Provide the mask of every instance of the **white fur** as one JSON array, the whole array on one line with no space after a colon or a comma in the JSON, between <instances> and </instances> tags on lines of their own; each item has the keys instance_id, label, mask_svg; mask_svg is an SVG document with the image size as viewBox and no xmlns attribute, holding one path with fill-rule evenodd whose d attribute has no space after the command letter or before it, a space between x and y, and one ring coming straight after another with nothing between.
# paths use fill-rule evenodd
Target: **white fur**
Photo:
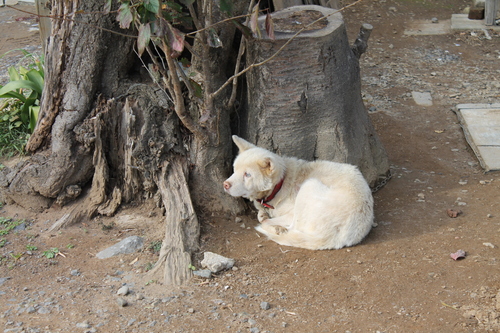
<instances>
[{"instance_id":1,"label":"white fur","mask_svg":"<svg viewBox=\"0 0 500 333\"><path fill-rule=\"evenodd\" d=\"M327 161L318 161L310 162L294 158L282 157L262 148L257 147L241 138L233 135L233 140L240 151L234 163L234 173L224 183L225 191L235 197L244 197L253 201L258 210L258 219L261 224L255 229L279 244L315 250L328 249L338 249L359 243L370 232L373 221L373 200L370 188L358 168L352 165ZM269 196L280 179L284 179L282 188L269 203L274 209L264 207L258 200Z\"/></svg>"}]
</instances>

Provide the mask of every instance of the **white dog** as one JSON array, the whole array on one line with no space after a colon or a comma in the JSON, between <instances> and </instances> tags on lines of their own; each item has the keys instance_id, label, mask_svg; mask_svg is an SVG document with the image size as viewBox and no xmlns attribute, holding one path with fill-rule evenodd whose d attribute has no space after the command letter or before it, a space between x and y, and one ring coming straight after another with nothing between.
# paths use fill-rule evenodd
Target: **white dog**
<instances>
[{"instance_id":1,"label":"white dog","mask_svg":"<svg viewBox=\"0 0 500 333\"><path fill-rule=\"evenodd\" d=\"M370 231L373 221L373 199L370 188L358 168L352 165L327 161L318 161L310 162L294 158L281 157L269 151L254 145L237 136L233 136L233 140L239 149L239 153L234 163L234 174L224 182L224 190L232 196L252 199L258 210L258 219L261 224L255 228L278 244L315 250L328 249L338 249L359 243Z\"/></svg>"}]
</instances>

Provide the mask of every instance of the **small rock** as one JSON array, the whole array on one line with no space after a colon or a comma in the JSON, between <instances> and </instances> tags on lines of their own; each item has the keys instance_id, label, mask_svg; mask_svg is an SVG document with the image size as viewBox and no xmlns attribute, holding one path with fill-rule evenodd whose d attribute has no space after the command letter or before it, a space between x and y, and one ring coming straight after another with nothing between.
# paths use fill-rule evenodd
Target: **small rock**
<instances>
[{"instance_id":1,"label":"small rock","mask_svg":"<svg viewBox=\"0 0 500 333\"><path fill-rule=\"evenodd\" d=\"M0 286L8 280L10 279L10 277L6 277L4 278L0 278Z\"/></svg>"},{"instance_id":2,"label":"small rock","mask_svg":"<svg viewBox=\"0 0 500 333\"><path fill-rule=\"evenodd\" d=\"M129 287L125 285L123 286L117 291L117 295L124 296L128 295L129 293Z\"/></svg>"},{"instance_id":3,"label":"small rock","mask_svg":"<svg viewBox=\"0 0 500 333\"><path fill-rule=\"evenodd\" d=\"M50 312L50 310L44 307L40 307L37 312L40 314L49 314Z\"/></svg>"},{"instance_id":4,"label":"small rock","mask_svg":"<svg viewBox=\"0 0 500 333\"><path fill-rule=\"evenodd\" d=\"M491 248L495 248L495 244L494 246L493 244L489 242L485 242L484 244L483 242L483 245Z\"/></svg>"},{"instance_id":5,"label":"small rock","mask_svg":"<svg viewBox=\"0 0 500 333\"><path fill-rule=\"evenodd\" d=\"M191 313L195 313L195 312L194 308L188 308L187 312L193 314Z\"/></svg>"},{"instance_id":6,"label":"small rock","mask_svg":"<svg viewBox=\"0 0 500 333\"><path fill-rule=\"evenodd\" d=\"M127 300L126 300L122 298L118 298L117 301L118 305L122 307L124 307L128 305L128 304Z\"/></svg>"},{"instance_id":7,"label":"small rock","mask_svg":"<svg viewBox=\"0 0 500 333\"><path fill-rule=\"evenodd\" d=\"M236 217L235 219L235 223L241 223L242 222L242 218L240 217Z\"/></svg>"},{"instance_id":8,"label":"small rock","mask_svg":"<svg viewBox=\"0 0 500 333\"><path fill-rule=\"evenodd\" d=\"M100 259L104 259L121 254L130 254L135 252L143 247L143 238L136 236L131 236L125 239L124 239L118 243L98 253L97 253L96 257Z\"/></svg>"},{"instance_id":9,"label":"small rock","mask_svg":"<svg viewBox=\"0 0 500 333\"><path fill-rule=\"evenodd\" d=\"M227 258L217 254L210 252L205 252L204 254L204 258L201 263L203 267L207 267L212 273L216 273L223 270L232 268L233 267L235 262L234 259Z\"/></svg>"},{"instance_id":10,"label":"small rock","mask_svg":"<svg viewBox=\"0 0 500 333\"><path fill-rule=\"evenodd\" d=\"M80 276L81 274L78 269L73 269L75 270L71 270L70 274L73 276Z\"/></svg>"},{"instance_id":11,"label":"small rock","mask_svg":"<svg viewBox=\"0 0 500 333\"><path fill-rule=\"evenodd\" d=\"M250 330L251 333L259 333L260 332L259 328L255 327L252 327Z\"/></svg>"},{"instance_id":12,"label":"small rock","mask_svg":"<svg viewBox=\"0 0 500 333\"><path fill-rule=\"evenodd\" d=\"M431 19L432 24L433 23L439 23L439 22L438 18L434 17Z\"/></svg>"},{"instance_id":13,"label":"small rock","mask_svg":"<svg viewBox=\"0 0 500 333\"><path fill-rule=\"evenodd\" d=\"M261 302L260 304L260 308L263 310L269 310L270 308L270 304L267 302Z\"/></svg>"},{"instance_id":14,"label":"small rock","mask_svg":"<svg viewBox=\"0 0 500 333\"><path fill-rule=\"evenodd\" d=\"M81 328L87 329L92 327L91 326L88 322L81 322L83 323L78 323L77 322L76 327Z\"/></svg>"},{"instance_id":15,"label":"small rock","mask_svg":"<svg viewBox=\"0 0 500 333\"><path fill-rule=\"evenodd\" d=\"M203 269L205 270L199 270L193 271L193 275L203 278L207 279L211 279L212 275L212 271L208 269Z\"/></svg>"}]
</instances>

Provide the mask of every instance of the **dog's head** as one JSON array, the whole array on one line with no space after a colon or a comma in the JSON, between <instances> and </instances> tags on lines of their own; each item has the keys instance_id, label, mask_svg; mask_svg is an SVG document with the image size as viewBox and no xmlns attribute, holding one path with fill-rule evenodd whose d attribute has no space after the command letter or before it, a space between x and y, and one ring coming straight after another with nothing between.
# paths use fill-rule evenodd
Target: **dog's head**
<instances>
[{"instance_id":1,"label":"dog's head","mask_svg":"<svg viewBox=\"0 0 500 333\"><path fill-rule=\"evenodd\" d=\"M251 200L260 199L268 195L273 190L275 185L283 178L285 171L285 167L283 159L277 155L265 149L256 146L237 136L233 136L233 140L239 149L239 153L233 164L234 172L224 183L224 188L226 192L232 196L239 197L243 197Z\"/></svg>"}]
</instances>

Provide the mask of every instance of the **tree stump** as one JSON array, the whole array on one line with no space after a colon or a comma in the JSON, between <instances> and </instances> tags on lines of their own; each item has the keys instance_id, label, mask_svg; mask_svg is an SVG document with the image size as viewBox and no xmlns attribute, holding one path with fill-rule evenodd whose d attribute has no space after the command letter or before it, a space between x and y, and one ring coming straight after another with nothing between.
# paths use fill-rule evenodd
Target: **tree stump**
<instances>
[{"instance_id":1,"label":"tree stump","mask_svg":"<svg viewBox=\"0 0 500 333\"><path fill-rule=\"evenodd\" d=\"M341 14L332 9L318 6L295 6L273 13L275 40L270 39L265 32L265 17L258 18L263 37L254 39L248 43L247 65L259 63L274 56L301 28L305 29L273 58L265 63L250 70L247 74L247 113L241 117L240 128L244 137L252 142L281 154L309 160L321 159L354 164L358 166L371 186L375 185L379 178L383 178L389 170L389 162L385 151L374 129L362 100L359 61L358 56L367 48L357 47L351 48ZM361 39L368 39L365 30Z\"/></svg>"}]
</instances>

